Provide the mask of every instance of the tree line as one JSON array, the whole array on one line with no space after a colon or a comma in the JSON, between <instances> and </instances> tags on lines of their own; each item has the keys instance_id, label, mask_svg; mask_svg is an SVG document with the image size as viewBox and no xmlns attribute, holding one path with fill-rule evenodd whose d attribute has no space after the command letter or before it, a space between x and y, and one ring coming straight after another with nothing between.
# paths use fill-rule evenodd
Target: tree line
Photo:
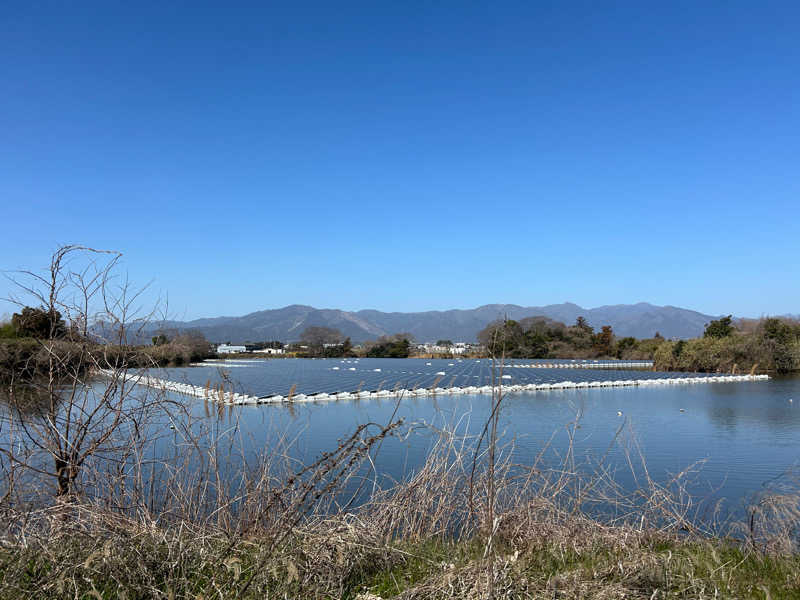
<instances>
[{"instance_id":1,"label":"tree line","mask_svg":"<svg viewBox=\"0 0 800 600\"><path fill-rule=\"evenodd\" d=\"M90 325L79 319L67 323L59 311L42 307L25 306L8 321L0 324L0 381L28 381L51 372L51 362L54 356L61 372L65 373L88 368L92 363L83 359L85 352L90 351L94 354L102 353L104 362L117 365L123 362L132 367L179 366L214 356L212 347L201 333L194 331L159 332L151 339L153 345L121 343L114 343L113 336L104 336L103 324Z\"/></svg>"},{"instance_id":2,"label":"tree line","mask_svg":"<svg viewBox=\"0 0 800 600\"><path fill-rule=\"evenodd\" d=\"M655 348L665 339L657 333L652 339L637 339L633 337L618 338L610 325L604 325L597 333L584 317L579 316L572 326L541 316L519 320L499 319L491 323L478 333L478 339L490 356L514 358L597 358L642 359L652 358Z\"/></svg>"},{"instance_id":3,"label":"tree line","mask_svg":"<svg viewBox=\"0 0 800 600\"><path fill-rule=\"evenodd\" d=\"M412 335L408 333L400 333L389 336L383 336L365 343L356 351L349 337L345 337L338 329L320 326L309 326L301 333L300 342L289 346L289 350L294 350L298 357L331 358L365 356L367 357L406 358L410 355L412 344L414 340Z\"/></svg>"},{"instance_id":4,"label":"tree line","mask_svg":"<svg viewBox=\"0 0 800 600\"><path fill-rule=\"evenodd\" d=\"M610 325L603 325L598 332L581 316L570 326L546 317L531 317L520 320L498 319L479 332L478 339L488 356L512 358L652 359L656 369L707 372L748 371L752 369L782 373L800 370L800 322L789 318L767 318L756 320L736 320L729 315L708 323L702 337L685 340L666 340L658 333L647 339L616 336ZM0 379L29 378L46 371L52 353L56 352L65 369L74 368L75 344L99 344L109 362L124 360L131 366L178 366L214 356L214 349L200 332L192 331L159 331L151 338L152 346L103 343L86 324L75 321L67 323L58 310L26 306L0 326ZM407 358L413 354L414 336L409 333L398 333L371 340L356 348L338 329L320 326L309 326L302 332L299 342L287 346L296 356L319 358L358 357ZM49 352L42 352L40 340L50 340L53 346ZM452 345L451 340L438 340L437 345ZM263 344L274 348L275 343Z\"/></svg>"},{"instance_id":5,"label":"tree line","mask_svg":"<svg viewBox=\"0 0 800 600\"><path fill-rule=\"evenodd\" d=\"M786 373L800 370L800 322L794 319L773 317L754 320L743 319L735 322L730 315L707 324L703 337L686 340L666 341L659 346L654 355L655 367L660 370L672 370L710 372L748 371L752 370Z\"/></svg>"},{"instance_id":6,"label":"tree line","mask_svg":"<svg viewBox=\"0 0 800 600\"><path fill-rule=\"evenodd\" d=\"M513 358L581 358L652 359L656 369L666 371L723 372L756 370L783 373L800 371L800 321L789 318L735 319L730 314L707 324L701 337L683 340L666 340L657 331L653 338L616 337L611 326L603 325L597 333L582 316L571 326L543 317L532 317L520 320L498 320L491 323L478 334L479 341L491 356Z\"/></svg>"}]
</instances>

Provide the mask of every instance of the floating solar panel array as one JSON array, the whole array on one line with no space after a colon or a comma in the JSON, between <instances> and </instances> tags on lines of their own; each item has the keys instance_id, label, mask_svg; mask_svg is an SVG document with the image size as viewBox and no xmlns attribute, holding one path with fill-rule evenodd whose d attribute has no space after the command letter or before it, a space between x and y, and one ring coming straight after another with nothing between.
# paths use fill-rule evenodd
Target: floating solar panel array
<instances>
[{"instance_id":1,"label":"floating solar panel array","mask_svg":"<svg viewBox=\"0 0 800 600\"><path fill-rule=\"evenodd\" d=\"M201 367L163 370L156 376L152 374L129 374L127 378L136 383L229 404L244 404L344 400L363 398L399 397L464 394L489 394L498 389L508 393L606 387L652 386L687 384L758 381L768 379L767 375L711 375L640 372L635 379L621 369L615 378L600 380L590 367L582 372L577 370L572 373L579 381L564 381L557 371L560 367L549 367L555 371L547 373L548 367L535 367L537 372L516 370L529 368L530 363L510 362L499 367L488 360L435 360L424 363L416 359L326 360L282 359L261 361L247 360L217 362L213 367L204 362ZM241 369L232 376L219 373L231 367ZM236 378L239 390L232 389L231 381ZM210 378L216 370L218 377Z\"/></svg>"},{"instance_id":2,"label":"floating solar panel array","mask_svg":"<svg viewBox=\"0 0 800 600\"><path fill-rule=\"evenodd\" d=\"M164 379L205 387L208 382L216 389L220 383L227 385L234 381L238 392L259 397L278 395L287 396L293 387L296 393L309 395L323 393L332 394L365 390L376 391L398 387L405 389L440 387L466 387L490 385L499 375L498 364L486 359L304 359L236 359L208 361L189 367L155 370L148 374ZM582 368L578 366L588 363L573 361L533 361L507 360L502 367L513 373L514 383L525 384L555 383L564 380L563 365L570 365L572 380L595 380L597 367ZM629 362L612 361L598 362L588 364L602 364L608 379L629 379ZM641 372L640 379L664 374Z\"/></svg>"}]
</instances>

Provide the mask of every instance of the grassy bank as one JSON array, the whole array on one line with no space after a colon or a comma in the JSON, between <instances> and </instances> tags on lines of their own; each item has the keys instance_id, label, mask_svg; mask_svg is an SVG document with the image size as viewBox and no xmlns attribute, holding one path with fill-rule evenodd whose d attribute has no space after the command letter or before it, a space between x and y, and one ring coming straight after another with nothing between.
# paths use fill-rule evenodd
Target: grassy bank
<instances>
[{"instance_id":1,"label":"grassy bank","mask_svg":"<svg viewBox=\"0 0 800 600\"><path fill-rule=\"evenodd\" d=\"M711 372L748 372L752 370L759 372L790 373L800 371L800 324L788 319L766 319L759 321L740 323L738 329L732 326L708 330L719 321L711 323L704 337L687 340L663 342L654 353L655 368L659 370L669 370Z\"/></svg>"},{"instance_id":2,"label":"grassy bank","mask_svg":"<svg viewBox=\"0 0 800 600\"><path fill-rule=\"evenodd\" d=\"M696 527L697 500L686 495L684 472L663 485L655 482L639 467L639 489L623 491L601 459L588 470L569 449L558 465L536 461L530 468L512 464L508 447L499 442L487 447L446 430L421 467L406 479L385 489L374 488L362 503L350 504L353 485L371 489L370 465L378 462L380 445L387 436L406 436L409 426L398 422L363 426L315 461L300 465L287 458L287 445L270 446L255 460L236 465L235 432L210 425L206 436L193 427L179 425L177 453L159 459L156 474L148 461L129 461L127 472L93 469L83 472L72 497L53 501L41 487L6 489L1 501L0 598L318 598L322 599L567 598L800 598L800 556L797 552L798 496L763 497L750 509L748 522L701 530ZM234 473L234 478L221 486L221 472Z\"/></svg>"},{"instance_id":3,"label":"grassy bank","mask_svg":"<svg viewBox=\"0 0 800 600\"><path fill-rule=\"evenodd\" d=\"M387 423L361 423L320 456L297 461L297 443L282 430L257 439L239 427L236 412L207 405L204 417L196 417L197 400L129 383L133 370L158 364L184 364L203 357L208 348L169 341L146 347L114 346L67 340L59 337L3 341L0 362L16 379L39 379L42 384L25 386L27 392L41 392L41 403L24 412L13 399L14 386L0 386L0 393L10 393L0 419L0 598L345 598L353 600L447 598L800 598L798 535L800 528L800 495L782 488L780 493L763 492L745 511L743 523L717 523L718 508L688 494L696 470L690 467L659 482L652 480L633 437L602 456L577 457L571 441L581 435L580 414L564 425L570 442L557 452L544 443L524 466L513 462L513 440L504 440L500 431L501 389L491 395L489 416L477 438L456 425L402 422L394 413ZM793 330L767 325L751 332L724 332L693 342L665 342L659 346L671 368L697 368L697 360L711 353L706 370L719 369L722 348L734 348L745 339L747 352L770 351L776 368L797 338ZM432 445L423 461L400 482L382 478L380 449L388 437L402 442L419 433ZM580 323L563 335L584 341L603 354L615 341L609 329L596 336ZM536 323L520 330L505 323L500 334L523 349L538 343ZM97 365L109 370L101 380L87 377ZM625 479L616 476L621 465L632 470ZM636 481L636 489L624 489L623 481Z\"/></svg>"},{"instance_id":4,"label":"grassy bank","mask_svg":"<svg viewBox=\"0 0 800 600\"><path fill-rule=\"evenodd\" d=\"M13 382L25 382L45 378L49 378L52 373L55 377L71 375L81 376L88 370L89 364L86 360L85 348L80 344L64 340L40 340L29 338L20 339L0 339L0 382L6 383Z\"/></svg>"},{"instance_id":5,"label":"grassy bank","mask_svg":"<svg viewBox=\"0 0 800 600\"><path fill-rule=\"evenodd\" d=\"M795 555L764 554L724 540L689 540L661 532L619 527L603 527L591 521L574 518L555 523L550 515L541 523L531 514L506 515L494 537L494 550L486 557L486 539L479 537L459 542L438 538L385 541L369 524L356 518L335 518L304 525L276 549L271 550L273 539L254 537L233 543L221 532L187 528L171 530L108 518L99 530L66 528L51 539L0 549L0 598L261 598L401 598L406 599L489 598L490 580L494 598L756 598L787 599L800 597L800 559ZM254 579L242 596L237 595L251 575Z\"/></svg>"},{"instance_id":6,"label":"grassy bank","mask_svg":"<svg viewBox=\"0 0 800 600\"><path fill-rule=\"evenodd\" d=\"M52 340L27 338L0 339L0 381L26 382L44 378L49 378L51 374L57 378L81 376L93 368L108 368L115 365L124 365L129 368L143 368L157 366L181 366L213 356L208 347L188 344L170 343L158 346L126 346L97 344L85 341L72 341L65 339Z\"/></svg>"}]
</instances>

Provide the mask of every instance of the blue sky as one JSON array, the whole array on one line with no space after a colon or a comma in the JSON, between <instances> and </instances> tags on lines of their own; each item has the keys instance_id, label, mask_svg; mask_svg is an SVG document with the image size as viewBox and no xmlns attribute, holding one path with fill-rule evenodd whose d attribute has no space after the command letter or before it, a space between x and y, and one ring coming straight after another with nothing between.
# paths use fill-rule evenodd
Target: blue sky
<instances>
[{"instance_id":1,"label":"blue sky","mask_svg":"<svg viewBox=\"0 0 800 600\"><path fill-rule=\"evenodd\" d=\"M131 280L151 284L151 297L168 295L171 313L180 318L239 314L296 303L322 307L400 311L469 307L496 302L536 305L570 301L586 306L644 301L740 315L800 313L800 5L793 2L689 2L498 2L230 3L7 3L0 11L0 193L4 226L0 242L0 268L39 267L61 242L121 250ZM0 296L9 294L9 283L1 281Z\"/></svg>"}]
</instances>

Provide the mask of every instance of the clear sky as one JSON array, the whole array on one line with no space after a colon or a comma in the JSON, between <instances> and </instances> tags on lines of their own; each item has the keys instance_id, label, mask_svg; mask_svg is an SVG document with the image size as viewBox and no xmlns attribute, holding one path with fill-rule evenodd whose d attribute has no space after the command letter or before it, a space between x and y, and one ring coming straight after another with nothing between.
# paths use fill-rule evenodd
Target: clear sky
<instances>
[{"instance_id":1,"label":"clear sky","mask_svg":"<svg viewBox=\"0 0 800 600\"><path fill-rule=\"evenodd\" d=\"M182 318L239 314L296 303L333 308L405 311L470 307L493 302L533 305L572 301L586 307L643 301L746 316L800 311L800 5L796 2L458 2L183 3L167 2L6 2L0 10L0 269L43 266L58 243L78 243L119 250L132 281L152 284L152 293L168 294L172 313Z\"/></svg>"}]
</instances>

